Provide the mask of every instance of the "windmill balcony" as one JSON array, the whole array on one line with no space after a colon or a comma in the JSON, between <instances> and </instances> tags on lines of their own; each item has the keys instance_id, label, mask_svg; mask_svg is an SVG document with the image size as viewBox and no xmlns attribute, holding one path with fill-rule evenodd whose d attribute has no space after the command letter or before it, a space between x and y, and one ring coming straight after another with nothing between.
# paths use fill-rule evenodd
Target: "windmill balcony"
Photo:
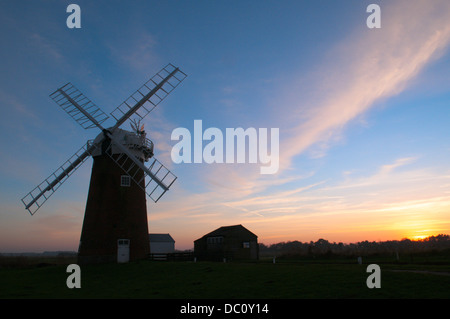
<instances>
[{"instance_id":1,"label":"windmill balcony","mask_svg":"<svg viewBox=\"0 0 450 319\"><path fill-rule=\"evenodd\" d=\"M144 154L145 161L148 161L149 158L153 157L154 153L153 154L154 146L153 142L149 139L144 137L140 137L138 142L133 141L129 143L125 143L126 146L130 149L140 151Z\"/></svg>"},{"instance_id":2,"label":"windmill balcony","mask_svg":"<svg viewBox=\"0 0 450 319\"><path fill-rule=\"evenodd\" d=\"M118 129L120 130L116 130L115 134L120 142L134 153L137 157L147 161L154 155L154 145L152 141L144 136L122 130ZM102 145L100 144L102 140L102 133L94 140L88 141L88 148L92 156L97 156L102 154L105 149L102 150ZM111 143L107 148L112 154L116 154L121 153L120 149L116 148L114 143Z\"/></svg>"}]
</instances>

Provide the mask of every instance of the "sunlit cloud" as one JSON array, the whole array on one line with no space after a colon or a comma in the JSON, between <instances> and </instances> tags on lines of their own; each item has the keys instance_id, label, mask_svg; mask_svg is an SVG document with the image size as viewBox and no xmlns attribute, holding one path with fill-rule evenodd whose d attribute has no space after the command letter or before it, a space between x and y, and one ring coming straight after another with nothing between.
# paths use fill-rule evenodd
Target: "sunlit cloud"
<instances>
[{"instance_id":1,"label":"sunlit cloud","mask_svg":"<svg viewBox=\"0 0 450 319\"><path fill-rule=\"evenodd\" d=\"M298 116L299 122L290 129L289 138L283 140L280 147L281 157L281 168L287 169L291 164L292 158L315 145L320 146L318 156L323 156L330 142L340 138L343 129L352 121L357 119L384 99L399 93L429 64L442 54L450 42L450 4L446 1L435 1L432 6L425 1L397 1L383 6L383 10L390 13L383 16L382 28L375 30L364 29L357 32L335 48L327 55L328 58L314 75L312 80L316 83L316 91L319 95L304 101L302 96L290 96L290 101L286 101L285 109L291 123L297 109L303 110ZM298 89L299 94L305 93Z\"/></svg>"},{"instance_id":2,"label":"sunlit cloud","mask_svg":"<svg viewBox=\"0 0 450 319\"><path fill-rule=\"evenodd\" d=\"M444 225L432 222L449 219L450 197L447 191L450 177L436 169L413 169L407 165L414 162L414 158L400 158L389 164L382 165L371 175L350 178L340 181L324 181L301 187L262 196L249 196L244 198L225 201L223 205L227 207L229 212L236 212L228 219L231 221L238 216L240 221L256 227L267 238L295 240L295 230L304 232L307 226L306 234L310 235L319 230L324 235L352 233L355 239L366 231L373 232L373 236L389 231L392 238L413 231L412 225L404 222L410 220L415 220L418 227L439 230L445 229ZM285 236L267 235L277 231Z\"/></svg>"},{"instance_id":3,"label":"sunlit cloud","mask_svg":"<svg viewBox=\"0 0 450 319\"><path fill-rule=\"evenodd\" d=\"M195 239L195 234L189 235L190 226L195 227L197 232L210 231L212 227L240 223L254 228L267 241L313 239L321 236L329 238L338 237L348 240L359 238L395 238L415 229L439 229L432 221L448 217L445 209L449 208L450 202L445 186L449 183L449 176L428 168L414 169L411 165L419 160L420 156L406 156L398 158L389 163L379 164L377 169L364 175L347 172L342 180L314 179L315 172L300 173L291 169L294 158L308 151L312 160L325 157L334 144L345 138L345 128L355 121L365 126L364 116L386 99L401 92L431 63L443 53L450 43L450 4L446 1L435 1L433 8L426 2L397 1L383 6L383 11L391 13L383 15L382 29L376 30L361 28L329 51L313 74L301 74L299 82L312 82L315 88L305 101L301 88L289 87L292 92L287 99L280 98L283 107L277 107L272 124L283 128L280 135L280 172L273 176L262 176L255 165L203 165L189 168L195 171L196 181L183 181L172 191L177 203L160 202L156 212L149 211L149 225L164 228L172 221L182 220L187 229L178 231L179 237ZM419 217L419 213L434 209L438 215L427 220ZM160 151L166 152L171 148L163 143ZM409 219L415 221L415 226L402 223ZM193 187L204 183L204 189ZM161 131L170 131L168 126ZM240 101L232 101L234 105Z\"/></svg>"},{"instance_id":4,"label":"sunlit cloud","mask_svg":"<svg viewBox=\"0 0 450 319\"><path fill-rule=\"evenodd\" d=\"M383 10L390 13L383 16L382 28L375 30L361 28L330 51L315 72L309 79L302 78L302 82L314 82L317 95L309 94L309 99L305 101L302 90L291 86L291 90L300 95L290 94L288 100L284 100L283 107L278 109L275 118L283 129L280 142L280 169L277 179L291 167L293 158L308 151L313 159L325 156L332 144L342 139L345 127L355 121L362 122L361 118L371 109L377 106L382 100L399 93L428 65L442 54L450 42L450 26L447 22L450 18L450 7L448 1L436 1L434 7L425 2L398 1L384 6ZM276 180L259 175L255 170L234 167L223 167L206 168L207 182L213 185L222 184L225 189L229 185L239 190L241 195L257 194ZM382 173L413 160L405 158L396 163L380 168ZM283 123L291 123L290 127ZM265 184L265 180L271 181Z\"/></svg>"}]
</instances>

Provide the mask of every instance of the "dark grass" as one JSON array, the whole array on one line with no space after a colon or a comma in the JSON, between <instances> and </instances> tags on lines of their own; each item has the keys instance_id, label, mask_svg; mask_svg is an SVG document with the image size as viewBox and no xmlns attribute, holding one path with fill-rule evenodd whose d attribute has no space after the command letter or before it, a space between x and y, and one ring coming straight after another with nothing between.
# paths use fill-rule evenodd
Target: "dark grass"
<instances>
[{"instance_id":1,"label":"dark grass","mask_svg":"<svg viewBox=\"0 0 450 319\"><path fill-rule=\"evenodd\" d=\"M296 261L271 263L262 261L258 263L167 262L144 261L119 264L86 265L81 267L81 289L70 289L65 285L68 274L64 263L42 261L27 266L23 264L19 267L0 267L0 298L20 299L25 298L126 298L189 299L250 299L349 298L450 298L450 276L439 275L427 273L395 272L390 270L411 269L431 270L450 273L449 265L418 265L381 264L381 289L368 289L365 282L369 274L366 270L367 264L322 262L316 261L300 262Z\"/></svg>"}]
</instances>

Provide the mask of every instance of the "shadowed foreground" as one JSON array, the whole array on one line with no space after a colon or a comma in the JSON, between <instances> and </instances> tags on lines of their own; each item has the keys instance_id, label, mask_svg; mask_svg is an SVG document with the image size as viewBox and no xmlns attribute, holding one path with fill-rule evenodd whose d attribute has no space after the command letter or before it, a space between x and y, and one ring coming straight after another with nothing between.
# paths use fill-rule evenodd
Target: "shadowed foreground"
<instances>
[{"instance_id":1,"label":"shadowed foreground","mask_svg":"<svg viewBox=\"0 0 450 319\"><path fill-rule=\"evenodd\" d=\"M0 268L0 298L121 298L208 299L257 298L270 299L315 298L450 298L450 278L448 265L433 265L435 266L381 264L381 289L369 289L366 285L366 279L370 274L366 272L367 264L284 262L274 264L268 261L255 263L169 262L142 261L123 264L86 265L81 267L81 289L69 289L66 285L67 278L70 274L66 272L66 265L41 263L33 266L11 267ZM417 271L391 271L400 269Z\"/></svg>"}]
</instances>

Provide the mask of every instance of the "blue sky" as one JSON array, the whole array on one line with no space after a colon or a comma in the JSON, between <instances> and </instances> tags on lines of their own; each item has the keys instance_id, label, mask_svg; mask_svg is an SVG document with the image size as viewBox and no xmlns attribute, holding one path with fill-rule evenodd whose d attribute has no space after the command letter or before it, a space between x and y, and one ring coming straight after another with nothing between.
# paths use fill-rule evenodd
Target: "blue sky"
<instances>
[{"instance_id":1,"label":"blue sky","mask_svg":"<svg viewBox=\"0 0 450 319\"><path fill-rule=\"evenodd\" d=\"M148 200L149 231L171 233L179 249L191 248L195 239L220 226L242 224L259 236L259 241L267 244L290 240L310 241L321 238L345 242L410 238L450 232L450 146L449 142L450 6L445 0L421 1L284 1L76 1L81 8L81 29L67 29L66 22L68 1L1 1L0 6L0 33L2 40L0 55L1 160L0 175L0 251L77 250L80 235L92 161L88 160L46 203L33 217L25 211L20 199L67 159L87 140L95 137L99 131L82 129L47 96L69 80L107 114L168 63L179 66L189 77L145 119L146 130L156 146L156 157L179 177L172 189L156 204ZM170 140L171 131L180 126L193 130L194 119L201 119L205 128L280 128L280 169L277 175L261 176L258 164L173 164L169 155L174 142ZM381 6L381 29L368 29L366 8L372 2Z\"/></svg>"}]
</instances>

